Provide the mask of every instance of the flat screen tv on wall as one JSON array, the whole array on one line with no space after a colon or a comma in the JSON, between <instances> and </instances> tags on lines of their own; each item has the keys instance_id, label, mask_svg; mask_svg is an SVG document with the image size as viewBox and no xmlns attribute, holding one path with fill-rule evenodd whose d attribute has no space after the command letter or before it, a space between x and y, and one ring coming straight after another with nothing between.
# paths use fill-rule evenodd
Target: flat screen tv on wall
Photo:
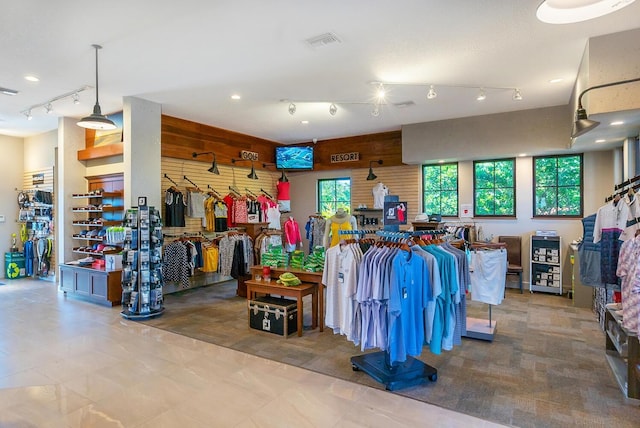
<instances>
[{"instance_id":1,"label":"flat screen tv on wall","mask_svg":"<svg viewBox=\"0 0 640 428\"><path fill-rule=\"evenodd\" d=\"M276 169L293 170L313 170L314 156L313 146L281 146L276 148Z\"/></svg>"}]
</instances>

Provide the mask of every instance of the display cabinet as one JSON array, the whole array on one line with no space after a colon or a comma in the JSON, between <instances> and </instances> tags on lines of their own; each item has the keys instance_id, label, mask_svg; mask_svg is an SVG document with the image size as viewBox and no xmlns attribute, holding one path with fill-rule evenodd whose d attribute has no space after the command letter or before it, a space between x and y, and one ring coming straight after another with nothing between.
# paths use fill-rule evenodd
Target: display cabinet
<instances>
[{"instance_id":1,"label":"display cabinet","mask_svg":"<svg viewBox=\"0 0 640 428\"><path fill-rule=\"evenodd\" d=\"M606 340L605 347L607 360L613 372L617 382L626 398L640 399L640 382L638 370L638 366L640 363L640 349L637 332L631 332L622 326L622 318L619 308L608 306L605 312L605 322Z\"/></svg>"},{"instance_id":2,"label":"display cabinet","mask_svg":"<svg viewBox=\"0 0 640 428\"><path fill-rule=\"evenodd\" d=\"M75 243L72 250L74 254L81 255L86 258L87 255L101 259L106 254L113 253L121 251L117 243L107 242L106 238L107 227L121 225L123 209L123 197L121 192L89 191L91 192L72 194L74 201L84 200L84 204L77 203L70 209L74 215L73 225L75 230L72 236Z\"/></svg>"},{"instance_id":3,"label":"display cabinet","mask_svg":"<svg viewBox=\"0 0 640 428\"><path fill-rule=\"evenodd\" d=\"M561 237L557 236L546 236L532 235L530 242L530 292L538 291L563 295L562 274L562 252Z\"/></svg>"}]
</instances>

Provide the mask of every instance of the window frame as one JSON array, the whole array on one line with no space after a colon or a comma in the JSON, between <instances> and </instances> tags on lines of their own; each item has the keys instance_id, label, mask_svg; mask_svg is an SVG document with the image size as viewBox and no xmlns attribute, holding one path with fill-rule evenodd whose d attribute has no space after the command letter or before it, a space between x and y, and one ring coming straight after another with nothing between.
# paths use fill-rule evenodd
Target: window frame
<instances>
[{"instance_id":1,"label":"window frame","mask_svg":"<svg viewBox=\"0 0 640 428\"><path fill-rule=\"evenodd\" d=\"M517 172L516 157L511 157L507 158L490 159L480 160L473 160L473 205L474 217L487 218L517 218L517 184L516 180ZM512 186L513 194L513 214L495 214L495 205L493 214L478 214L477 209L477 190L476 165L480 164L493 162L495 167L496 162L510 161L513 166L513 182ZM494 176L494 185L493 189L495 194L496 187L495 186L495 173ZM504 190L508 188L500 188Z\"/></svg>"},{"instance_id":2,"label":"window frame","mask_svg":"<svg viewBox=\"0 0 640 428\"><path fill-rule=\"evenodd\" d=\"M554 155L532 156L532 214L533 218L540 219L550 218L551 219L574 219L583 217L584 209L584 157L582 152L578 154L562 154ZM558 176L557 159L562 158L566 158L570 157L578 157L580 161L580 179L579 183L580 197L580 205L578 214L565 215L559 214L536 214L537 209L536 196L537 185L536 162L537 159L543 159L556 158L556 186L544 186L547 187L556 187L556 206L557 204L558 189L561 187L570 187L568 186L558 186Z\"/></svg>"},{"instance_id":3,"label":"window frame","mask_svg":"<svg viewBox=\"0 0 640 428\"><path fill-rule=\"evenodd\" d=\"M317 179L316 188L316 211L322 215L321 187L321 183L326 182L336 182L341 180L345 180L349 182L349 200L347 203L346 207L351 214L351 196L352 186L351 181L352 181L351 177L338 177L334 178L321 178ZM336 203L336 207L333 212L338 208L336 196L335 191L334 193L332 202Z\"/></svg>"},{"instance_id":4,"label":"window frame","mask_svg":"<svg viewBox=\"0 0 640 428\"><path fill-rule=\"evenodd\" d=\"M421 169L422 177L422 197L421 204L422 212L428 214L440 214L444 217L459 217L460 198L459 189L459 172L460 170L458 162L445 162L447 163L427 164L423 164ZM440 194L440 208L442 208L442 195L441 197L442 192L448 192L455 190L456 198L455 214L442 214L442 209L438 212L432 213L427 213L425 203L425 197L427 192L425 189L425 168L439 167L440 171L440 178L442 175L442 167L451 165L455 165L456 171L456 178L455 189L444 189L442 187L442 178L440 180L439 190L436 191Z\"/></svg>"}]
</instances>

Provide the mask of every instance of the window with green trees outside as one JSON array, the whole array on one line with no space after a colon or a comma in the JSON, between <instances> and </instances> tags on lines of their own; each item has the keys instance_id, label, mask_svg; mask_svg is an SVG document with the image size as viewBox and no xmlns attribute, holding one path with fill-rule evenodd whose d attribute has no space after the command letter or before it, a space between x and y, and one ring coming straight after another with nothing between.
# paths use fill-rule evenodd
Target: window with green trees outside
<instances>
[{"instance_id":1,"label":"window with green trees outside","mask_svg":"<svg viewBox=\"0 0 640 428\"><path fill-rule=\"evenodd\" d=\"M583 161L582 154L573 155L542 156L533 158L534 182L534 216L553 216L582 217L583 213Z\"/></svg>"},{"instance_id":2,"label":"window with green trees outside","mask_svg":"<svg viewBox=\"0 0 640 428\"><path fill-rule=\"evenodd\" d=\"M515 198L515 159L506 159L479 161L474 161L474 216L500 216L511 217L515 216L516 203Z\"/></svg>"},{"instance_id":3,"label":"window with green trees outside","mask_svg":"<svg viewBox=\"0 0 640 428\"><path fill-rule=\"evenodd\" d=\"M444 216L458 217L458 163L444 163L435 165L423 165L422 171L423 175L423 212L427 214L440 214Z\"/></svg>"},{"instance_id":4,"label":"window with green trees outside","mask_svg":"<svg viewBox=\"0 0 640 428\"><path fill-rule=\"evenodd\" d=\"M349 212L350 212L351 195L350 178L338 178L334 179L318 179L318 211L322 216L327 217L332 216L338 208L342 208Z\"/></svg>"}]
</instances>

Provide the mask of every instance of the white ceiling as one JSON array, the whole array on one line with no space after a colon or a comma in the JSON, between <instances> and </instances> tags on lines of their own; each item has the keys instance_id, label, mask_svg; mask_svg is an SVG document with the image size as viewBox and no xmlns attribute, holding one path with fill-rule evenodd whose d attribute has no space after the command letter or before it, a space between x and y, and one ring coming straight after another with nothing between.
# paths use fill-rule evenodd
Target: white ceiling
<instances>
[{"instance_id":1,"label":"white ceiling","mask_svg":"<svg viewBox=\"0 0 640 428\"><path fill-rule=\"evenodd\" d=\"M100 103L104 114L122 110L122 96L134 96L160 103L165 114L284 143L291 143L395 130L405 124L568 104L587 39L639 27L640 1L610 15L582 23L562 25L545 24L536 20L535 11L541 0L425 0L367 1L249 0L229 2L201 0L103 1L4 1L0 18L0 86L21 91L16 97L0 95L0 135L30 136L57 128L57 116L83 117L90 113L96 97L93 89L80 93L81 104L75 106L69 98L53 103L54 115L46 115L43 108L33 110L33 120L27 121L21 111L88 84L94 86L94 52L90 44L100 44ZM371 116L372 105L343 103L373 101L373 81L433 83L439 93L435 100L426 100L427 87L387 87L387 101L378 117ZM485 102L476 102L476 89L446 88L437 84L520 88L524 100L512 101L512 91L488 91ZM304 40L330 31L339 37L342 42L312 49ZM297 100L297 113L291 116L283 99ZM23 79L26 74L37 74L41 81L34 84ZM329 101L338 105L335 117L328 114ZM393 105L413 100L414 106L402 108ZM243 97L237 102L229 98L236 92ZM552 78L563 78L562 83L550 84ZM301 101L326 101L318 105Z\"/></svg>"}]
</instances>

